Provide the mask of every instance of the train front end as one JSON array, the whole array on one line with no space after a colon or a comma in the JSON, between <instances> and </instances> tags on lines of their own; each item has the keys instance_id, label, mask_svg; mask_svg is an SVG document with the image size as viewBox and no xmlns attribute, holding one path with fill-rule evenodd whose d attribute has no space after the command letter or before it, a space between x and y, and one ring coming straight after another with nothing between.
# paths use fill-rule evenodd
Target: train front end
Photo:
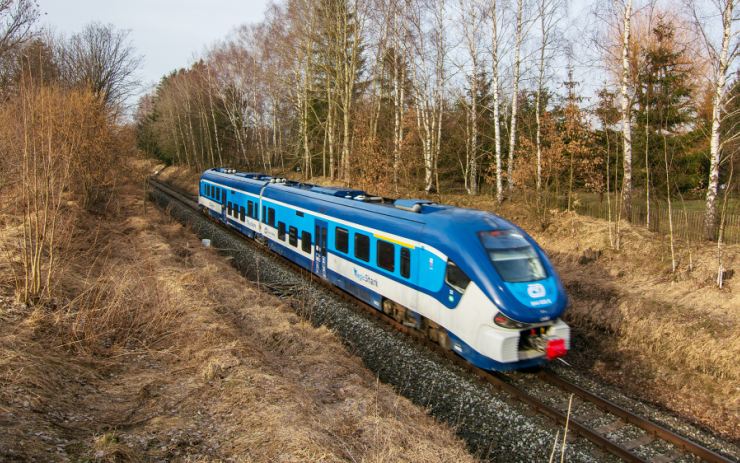
<instances>
[{"instance_id":1,"label":"train front end","mask_svg":"<svg viewBox=\"0 0 740 463\"><path fill-rule=\"evenodd\" d=\"M452 333L452 348L472 363L482 368L499 371L535 367L564 356L570 347L570 328L560 319L568 303L564 288L552 265L540 247L522 230L508 222L504 225L475 232L475 239L462 240L460 256L460 268L470 274L471 280L458 305L458 333ZM470 228L464 232L469 236Z\"/></svg>"}]
</instances>

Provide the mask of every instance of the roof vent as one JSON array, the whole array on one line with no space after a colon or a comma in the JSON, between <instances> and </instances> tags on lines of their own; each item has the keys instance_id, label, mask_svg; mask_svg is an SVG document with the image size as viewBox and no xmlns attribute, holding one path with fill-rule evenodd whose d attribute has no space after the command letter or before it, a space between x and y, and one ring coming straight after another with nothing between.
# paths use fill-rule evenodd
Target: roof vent
<instances>
[{"instance_id":1,"label":"roof vent","mask_svg":"<svg viewBox=\"0 0 740 463\"><path fill-rule=\"evenodd\" d=\"M433 204L433 202L431 201L419 199L399 199L394 201L394 206L399 209L407 211L416 213L420 213L423 205Z\"/></svg>"}]
</instances>

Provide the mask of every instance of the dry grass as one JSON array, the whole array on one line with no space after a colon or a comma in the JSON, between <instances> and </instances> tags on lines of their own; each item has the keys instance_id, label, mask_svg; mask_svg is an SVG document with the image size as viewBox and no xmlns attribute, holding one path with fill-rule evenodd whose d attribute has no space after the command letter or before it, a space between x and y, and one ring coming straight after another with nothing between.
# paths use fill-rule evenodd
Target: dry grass
<instances>
[{"instance_id":1,"label":"dry grass","mask_svg":"<svg viewBox=\"0 0 740 463\"><path fill-rule=\"evenodd\" d=\"M258 291L210 249L202 248L195 237L151 206L144 208L141 176L135 176L124 186L117 201L120 211L102 220L83 214L74 243L76 261L67 267L57 303L29 308L13 304L9 288L0 303L0 421L5 432L0 433L0 460L29 460L56 461L68 458L105 462L166 460L171 461L309 461L474 461L450 429L435 422L425 412L380 383L352 356L329 330L314 328L277 300Z\"/></svg>"}]
</instances>

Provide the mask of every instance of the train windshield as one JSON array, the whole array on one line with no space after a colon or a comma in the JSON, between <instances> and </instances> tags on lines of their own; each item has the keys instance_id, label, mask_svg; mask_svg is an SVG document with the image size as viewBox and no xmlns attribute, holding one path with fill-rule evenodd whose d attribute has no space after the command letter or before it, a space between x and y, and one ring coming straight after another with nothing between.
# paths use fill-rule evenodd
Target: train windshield
<instances>
[{"instance_id":1,"label":"train windshield","mask_svg":"<svg viewBox=\"0 0 740 463\"><path fill-rule=\"evenodd\" d=\"M529 242L516 230L493 230L479 233L480 240L485 248L492 263L503 280L509 282L526 282L544 279L547 275L538 254Z\"/></svg>"}]
</instances>

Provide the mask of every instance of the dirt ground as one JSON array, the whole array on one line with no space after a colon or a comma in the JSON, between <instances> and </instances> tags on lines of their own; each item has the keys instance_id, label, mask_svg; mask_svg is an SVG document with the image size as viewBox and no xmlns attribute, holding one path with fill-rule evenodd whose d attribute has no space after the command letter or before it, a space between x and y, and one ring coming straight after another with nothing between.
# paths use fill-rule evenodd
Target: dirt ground
<instances>
[{"instance_id":1,"label":"dirt ground","mask_svg":"<svg viewBox=\"0 0 740 463\"><path fill-rule=\"evenodd\" d=\"M80 213L70 255L75 259L65 268L60 297L44 305L26 307L15 303L9 281L2 281L0 308L0 461L188 461L292 462L297 461L348 461L387 462L474 461L452 430L434 421L424 411L376 380L329 330L313 328L281 303L242 278L223 257L204 247L186 230L144 200L143 174L150 164L139 161L137 174L130 177L115 200L115 210L103 217ZM0 238L7 244L14 231L6 225Z\"/></svg>"},{"instance_id":2,"label":"dirt ground","mask_svg":"<svg viewBox=\"0 0 740 463\"><path fill-rule=\"evenodd\" d=\"M736 361L740 356L740 267L740 245L723 247L724 265L727 271L723 289L717 288L717 243L676 241L675 248L677 271L672 273L669 237L621 222L621 247L617 251L610 243L607 221L565 212L549 211L545 227L527 205L508 202L498 206L491 198L456 195L443 195L430 198L440 202L492 211L522 226L544 247L566 285L572 303L565 317L574 329L574 344L567 360L575 367L619 387L637 397L674 411L689 420L713 430L735 441L740 439L740 370ZM162 175L172 183L197 194L197 173L171 166ZM314 183L329 184L325 179L314 179ZM422 191L411 196L426 197Z\"/></svg>"}]
</instances>

